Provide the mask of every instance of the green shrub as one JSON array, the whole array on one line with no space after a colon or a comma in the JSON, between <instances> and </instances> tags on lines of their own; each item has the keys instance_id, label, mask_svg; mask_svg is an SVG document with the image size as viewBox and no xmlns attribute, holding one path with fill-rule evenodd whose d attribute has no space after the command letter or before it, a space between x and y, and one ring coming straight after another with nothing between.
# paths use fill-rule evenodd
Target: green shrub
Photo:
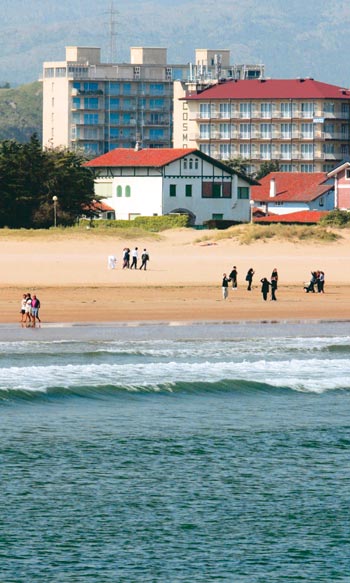
<instances>
[{"instance_id":1,"label":"green shrub","mask_svg":"<svg viewBox=\"0 0 350 583\"><path fill-rule=\"evenodd\" d=\"M338 210L331 211L324 217L320 220L320 224L325 226L330 225L328 226L341 227L345 227L350 225L350 212L346 211Z\"/></svg>"},{"instance_id":2,"label":"green shrub","mask_svg":"<svg viewBox=\"0 0 350 583\"><path fill-rule=\"evenodd\" d=\"M189 219L188 215L177 215L148 216L139 216L132 220L101 220L103 219L94 220L91 224L92 228L105 229L141 229L145 231L158 232L168 229L183 228L189 226ZM86 220L80 220L80 226L85 226L90 225L90 221Z\"/></svg>"}]
</instances>

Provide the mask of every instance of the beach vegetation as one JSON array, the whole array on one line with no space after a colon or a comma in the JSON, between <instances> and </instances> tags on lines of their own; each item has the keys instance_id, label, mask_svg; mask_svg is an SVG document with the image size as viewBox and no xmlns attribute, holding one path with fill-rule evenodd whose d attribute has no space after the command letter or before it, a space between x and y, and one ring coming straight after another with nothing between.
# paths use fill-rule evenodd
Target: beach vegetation
<instances>
[{"instance_id":1,"label":"beach vegetation","mask_svg":"<svg viewBox=\"0 0 350 583\"><path fill-rule=\"evenodd\" d=\"M336 210L331 211L324 217L320 220L320 224L324 226L330 226L338 228L350 227L350 212L345 210L340 210L336 209Z\"/></svg>"},{"instance_id":2,"label":"beach vegetation","mask_svg":"<svg viewBox=\"0 0 350 583\"><path fill-rule=\"evenodd\" d=\"M241 244L249 245L258 242L266 242L270 240L276 240L292 242L296 243L306 241L319 242L323 242L327 243L337 241L342 235L324 226L317 225L313 226L273 224L269 225L257 225L247 224L232 227L205 235L197 239L196 243L210 241L216 242L221 240L230 239L234 240Z\"/></svg>"},{"instance_id":3,"label":"beach vegetation","mask_svg":"<svg viewBox=\"0 0 350 583\"><path fill-rule=\"evenodd\" d=\"M189 215L168 214L170 215L148 216L139 216L132 220L104 220L100 219L92 221L80 220L80 226L87 226L87 224L96 229L123 230L129 230L138 229L144 232L160 232L169 229L175 229L188 227L189 221Z\"/></svg>"}]
</instances>

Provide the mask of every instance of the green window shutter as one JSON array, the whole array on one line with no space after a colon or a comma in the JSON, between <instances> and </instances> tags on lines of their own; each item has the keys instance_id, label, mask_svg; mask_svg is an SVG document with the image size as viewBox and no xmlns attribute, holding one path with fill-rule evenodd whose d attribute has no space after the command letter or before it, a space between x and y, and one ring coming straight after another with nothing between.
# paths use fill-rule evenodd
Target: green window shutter
<instances>
[{"instance_id":1,"label":"green window shutter","mask_svg":"<svg viewBox=\"0 0 350 583\"><path fill-rule=\"evenodd\" d=\"M249 187L238 187L238 199L249 199Z\"/></svg>"},{"instance_id":2,"label":"green window shutter","mask_svg":"<svg viewBox=\"0 0 350 583\"><path fill-rule=\"evenodd\" d=\"M126 197L130 197L131 195L131 188L128 184L125 188L125 195Z\"/></svg>"},{"instance_id":3,"label":"green window shutter","mask_svg":"<svg viewBox=\"0 0 350 583\"><path fill-rule=\"evenodd\" d=\"M221 184L217 183L213 183L213 189L212 194L213 198L220 198L221 196Z\"/></svg>"},{"instance_id":4,"label":"green window shutter","mask_svg":"<svg viewBox=\"0 0 350 583\"><path fill-rule=\"evenodd\" d=\"M190 184L185 186L185 193L186 197L192 197L192 185Z\"/></svg>"},{"instance_id":5,"label":"green window shutter","mask_svg":"<svg viewBox=\"0 0 350 583\"><path fill-rule=\"evenodd\" d=\"M176 185L174 184L170 184L170 186L169 193L171 197L175 197L176 195Z\"/></svg>"},{"instance_id":6,"label":"green window shutter","mask_svg":"<svg viewBox=\"0 0 350 583\"><path fill-rule=\"evenodd\" d=\"M122 188L121 186L117 186L117 197L122 197Z\"/></svg>"},{"instance_id":7,"label":"green window shutter","mask_svg":"<svg viewBox=\"0 0 350 583\"><path fill-rule=\"evenodd\" d=\"M212 220L223 220L223 214L219 213L213 213L212 216Z\"/></svg>"}]
</instances>

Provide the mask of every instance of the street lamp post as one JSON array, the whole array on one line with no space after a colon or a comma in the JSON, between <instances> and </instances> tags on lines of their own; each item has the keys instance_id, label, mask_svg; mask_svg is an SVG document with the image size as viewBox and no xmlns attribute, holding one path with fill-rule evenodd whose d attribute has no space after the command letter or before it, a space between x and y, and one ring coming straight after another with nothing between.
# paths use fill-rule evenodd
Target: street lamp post
<instances>
[{"instance_id":1,"label":"street lamp post","mask_svg":"<svg viewBox=\"0 0 350 583\"><path fill-rule=\"evenodd\" d=\"M253 214L254 204L254 200L250 199L249 203L250 205L250 223L253 223Z\"/></svg>"},{"instance_id":2,"label":"street lamp post","mask_svg":"<svg viewBox=\"0 0 350 583\"><path fill-rule=\"evenodd\" d=\"M54 226L56 229L57 223L57 204L58 198L55 194L52 198L53 203L54 215Z\"/></svg>"}]
</instances>

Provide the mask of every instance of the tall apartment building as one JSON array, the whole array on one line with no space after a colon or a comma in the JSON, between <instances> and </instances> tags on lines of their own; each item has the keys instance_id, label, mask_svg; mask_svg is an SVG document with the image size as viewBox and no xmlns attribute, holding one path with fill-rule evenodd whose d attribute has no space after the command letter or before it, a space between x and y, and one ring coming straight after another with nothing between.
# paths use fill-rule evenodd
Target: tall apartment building
<instances>
[{"instance_id":1,"label":"tall apartment building","mask_svg":"<svg viewBox=\"0 0 350 583\"><path fill-rule=\"evenodd\" d=\"M217 159L225 160L240 157L247 161L247 172L255 173L263 162L269 160L279 160L281 172L303 172L330 171L343 159L350 154L350 90L309 79L279 80L261 78L257 80L224 80L205 88L201 85L176 82L174 86L174 148L196 148Z\"/></svg>"},{"instance_id":2,"label":"tall apartment building","mask_svg":"<svg viewBox=\"0 0 350 583\"><path fill-rule=\"evenodd\" d=\"M230 65L230 54L229 50L217 51L198 48L194 64L167 64L167 49L161 48L131 47L130 52L130 63L109 64L101 62L100 48L71 46L66 48L66 60L57 62L45 62L43 66L43 147L63 146L72 149L81 149L92 155L100 155L116 147L133 148L136 142L141 142L144 147L151 148L171 147L173 143L173 85L175 80L186 81L190 80L210 83L222 77L247 78L260 77L263 73L263 65Z\"/></svg>"}]
</instances>

